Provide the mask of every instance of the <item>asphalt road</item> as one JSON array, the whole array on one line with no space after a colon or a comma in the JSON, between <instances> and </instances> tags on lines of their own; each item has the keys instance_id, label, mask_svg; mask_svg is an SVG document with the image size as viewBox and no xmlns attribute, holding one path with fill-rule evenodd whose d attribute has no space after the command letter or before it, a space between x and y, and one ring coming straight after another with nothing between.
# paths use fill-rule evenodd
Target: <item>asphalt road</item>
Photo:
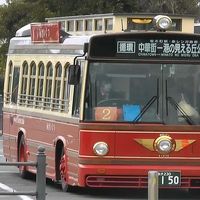
<instances>
[{"instance_id":1,"label":"asphalt road","mask_svg":"<svg viewBox=\"0 0 200 200\"><path fill-rule=\"evenodd\" d=\"M94 199L100 199L107 200L113 199L117 200L121 199L128 200L128 199L133 200L148 200L148 193L147 189L140 190L134 189L86 189L76 188L72 193L66 193L62 192L59 185L55 184L50 180L47 180L46 191L47 193L46 200L65 200L69 199L71 200ZM37 198L34 196L9 196L1 195L1 192L11 192L16 191L21 192L19 191L28 192L35 192L36 190L35 176L33 174L30 179L23 179L19 176L17 167L0 166L0 199L7 200L34 200ZM200 193L191 195L187 190L180 190L175 189L171 190L159 190L159 200L200 200ZM2 147L2 139L0 136L0 162L6 162L3 156Z\"/></svg>"}]
</instances>

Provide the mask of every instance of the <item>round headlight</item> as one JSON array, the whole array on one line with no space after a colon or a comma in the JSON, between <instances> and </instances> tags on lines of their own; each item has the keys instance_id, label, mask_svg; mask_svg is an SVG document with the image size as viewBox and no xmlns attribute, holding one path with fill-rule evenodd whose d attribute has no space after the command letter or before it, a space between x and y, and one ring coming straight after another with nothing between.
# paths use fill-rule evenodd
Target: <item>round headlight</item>
<instances>
[{"instance_id":1,"label":"round headlight","mask_svg":"<svg viewBox=\"0 0 200 200\"><path fill-rule=\"evenodd\" d=\"M172 25L172 20L167 16L159 15L155 17L154 20L155 25L157 29L157 30L164 31L169 29Z\"/></svg>"},{"instance_id":2,"label":"round headlight","mask_svg":"<svg viewBox=\"0 0 200 200\"><path fill-rule=\"evenodd\" d=\"M167 154L174 150L176 146L175 141L175 140L168 136L161 136L157 138L154 142L154 146L155 150L162 154Z\"/></svg>"},{"instance_id":3,"label":"round headlight","mask_svg":"<svg viewBox=\"0 0 200 200\"><path fill-rule=\"evenodd\" d=\"M93 149L94 153L99 156L104 156L108 153L109 149L107 144L104 142L98 142L94 144Z\"/></svg>"},{"instance_id":4,"label":"round headlight","mask_svg":"<svg viewBox=\"0 0 200 200\"><path fill-rule=\"evenodd\" d=\"M161 141L158 145L158 148L161 150L159 151L168 152L171 150L172 146L172 145L171 141L165 140Z\"/></svg>"}]
</instances>

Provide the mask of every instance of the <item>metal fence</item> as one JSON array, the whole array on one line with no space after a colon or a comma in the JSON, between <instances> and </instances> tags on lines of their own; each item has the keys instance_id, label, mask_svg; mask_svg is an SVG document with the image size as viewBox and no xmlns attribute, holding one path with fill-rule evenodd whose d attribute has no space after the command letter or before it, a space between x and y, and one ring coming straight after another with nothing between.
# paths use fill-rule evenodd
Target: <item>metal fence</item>
<instances>
[{"instance_id":1,"label":"metal fence","mask_svg":"<svg viewBox=\"0 0 200 200\"><path fill-rule=\"evenodd\" d=\"M2 135L3 123L3 110L2 112L3 104L3 97L0 93L0 135Z\"/></svg>"},{"instance_id":2,"label":"metal fence","mask_svg":"<svg viewBox=\"0 0 200 200\"><path fill-rule=\"evenodd\" d=\"M34 166L37 168L36 179L36 191L24 192L0 192L0 195L21 195L36 196L36 200L45 200L46 198L46 159L45 148L39 146L37 156L37 161L35 162L0 162L0 166Z\"/></svg>"}]
</instances>

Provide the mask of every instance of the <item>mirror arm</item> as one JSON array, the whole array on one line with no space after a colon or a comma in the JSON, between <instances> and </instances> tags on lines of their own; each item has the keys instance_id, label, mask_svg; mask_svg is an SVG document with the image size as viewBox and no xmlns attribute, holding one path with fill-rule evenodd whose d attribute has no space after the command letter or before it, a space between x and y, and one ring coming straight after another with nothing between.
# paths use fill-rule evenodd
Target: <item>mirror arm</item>
<instances>
[{"instance_id":1,"label":"mirror arm","mask_svg":"<svg viewBox=\"0 0 200 200\"><path fill-rule=\"evenodd\" d=\"M73 61L74 67L76 64L76 62L77 58L85 56L88 51L88 43L84 43L84 45L83 54L81 55L75 56L74 60Z\"/></svg>"}]
</instances>

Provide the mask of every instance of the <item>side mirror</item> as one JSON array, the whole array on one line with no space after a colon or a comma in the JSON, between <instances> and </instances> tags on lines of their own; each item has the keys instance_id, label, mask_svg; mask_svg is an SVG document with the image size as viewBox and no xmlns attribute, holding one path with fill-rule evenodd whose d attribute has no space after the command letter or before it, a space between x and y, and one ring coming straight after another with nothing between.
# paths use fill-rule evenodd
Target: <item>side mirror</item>
<instances>
[{"instance_id":1,"label":"side mirror","mask_svg":"<svg viewBox=\"0 0 200 200\"><path fill-rule=\"evenodd\" d=\"M73 85L77 85L79 83L80 79L81 70L80 65L70 65L68 71L68 84Z\"/></svg>"}]
</instances>

